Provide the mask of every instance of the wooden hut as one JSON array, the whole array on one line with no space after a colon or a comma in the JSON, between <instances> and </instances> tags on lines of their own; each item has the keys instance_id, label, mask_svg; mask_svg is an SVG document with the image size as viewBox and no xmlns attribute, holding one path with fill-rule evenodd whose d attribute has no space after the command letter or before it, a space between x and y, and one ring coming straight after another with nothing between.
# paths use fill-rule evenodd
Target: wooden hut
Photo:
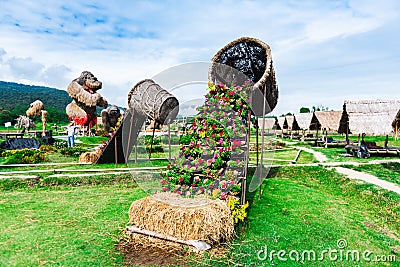
<instances>
[{"instance_id":1,"label":"wooden hut","mask_svg":"<svg viewBox=\"0 0 400 267\"><path fill-rule=\"evenodd\" d=\"M365 100L363 101L346 101L344 102L342 115L340 120L339 133L356 134L363 134L375 136L392 134L394 128L392 127L393 121L400 109L400 100Z\"/></svg>"},{"instance_id":2,"label":"wooden hut","mask_svg":"<svg viewBox=\"0 0 400 267\"><path fill-rule=\"evenodd\" d=\"M304 131L309 129L310 127L313 116L313 113L298 113L294 115L296 121L300 129Z\"/></svg>"},{"instance_id":3,"label":"wooden hut","mask_svg":"<svg viewBox=\"0 0 400 267\"><path fill-rule=\"evenodd\" d=\"M264 118L265 129L267 133L274 132L276 132L276 130L281 130L281 128L276 117L271 117L273 118ZM262 128L263 122L263 118L258 118L258 125L261 129Z\"/></svg>"},{"instance_id":4,"label":"wooden hut","mask_svg":"<svg viewBox=\"0 0 400 267\"><path fill-rule=\"evenodd\" d=\"M277 119L279 128L282 130L284 129L284 127L285 117L278 117Z\"/></svg>"},{"instance_id":5,"label":"wooden hut","mask_svg":"<svg viewBox=\"0 0 400 267\"><path fill-rule=\"evenodd\" d=\"M342 111L317 111L313 114L315 114L315 118L317 119L319 124L321 125L321 129L326 131L329 132L336 132L339 130L340 120L342 115Z\"/></svg>"},{"instance_id":6,"label":"wooden hut","mask_svg":"<svg viewBox=\"0 0 400 267\"><path fill-rule=\"evenodd\" d=\"M395 134L395 135L396 141L399 133L400 127L400 109L397 113L395 118L392 123L392 127Z\"/></svg>"}]
</instances>

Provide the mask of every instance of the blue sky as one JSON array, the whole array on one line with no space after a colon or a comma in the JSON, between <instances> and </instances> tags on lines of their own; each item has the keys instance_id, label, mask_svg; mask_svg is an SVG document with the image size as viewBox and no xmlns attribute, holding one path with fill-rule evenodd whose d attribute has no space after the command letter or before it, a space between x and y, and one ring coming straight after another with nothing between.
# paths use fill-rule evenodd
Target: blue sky
<instances>
[{"instance_id":1,"label":"blue sky","mask_svg":"<svg viewBox=\"0 0 400 267\"><path fill-rule=\"evenodd\" d=\"M400 67L400 1L395 0L323 1L294 0L248 1L79 1L34 1L0 0L0 80L43 85L65 89L70 81L75 78L84 70L91 70L104 84L101 93L112 103L125 106L130 88L140 80L153 77L164 70L179 64L200 61L208 62L219 49L229 42L243 36L256 37L269 44L271 48L280 91L278 107L272 113L278 115L288 112L297 112L301 106L323 105L333 109L340 109L344 100L371 99L399 99ZM189 98L201 98L205 91L192 89ZM185 90L181 90L180 94L185 94Z\"/></svg>"}]
</instances>

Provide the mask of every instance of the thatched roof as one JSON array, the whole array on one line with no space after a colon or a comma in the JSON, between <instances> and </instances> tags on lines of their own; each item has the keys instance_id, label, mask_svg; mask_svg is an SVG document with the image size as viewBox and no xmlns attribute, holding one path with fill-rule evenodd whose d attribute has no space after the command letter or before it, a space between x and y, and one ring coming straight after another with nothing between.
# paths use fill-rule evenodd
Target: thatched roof
<instances>
[{"instance_id":1,"label":"thatched roof","mask_svg":"<svg viewBox=\"0 0 400 267\"><path fill-rule=\"evenodd\" d=\"M306 130L310 128L311 122L313 117L313 113L298 113L294 115L296 121L298 125L301 130Z\"/></svg>"},{"instance_id":2,"label":"thatched roof","mask_svg":"<svg viewBox=\"0 0 400 267\"><path fill-rule=\"evenodd\" d=\"M301 130L301 129L298 124L294 116L292 115L287 115L289 116L285 116L284 126L283 129L296 130Z\"/></svg>"},{"instance_id":3,"label":"thatched roof","mask_svg":"<svg viewBox=\"0 0 400 267\"><path fill-rule=\"evenodd\" d=\"M284 127L285 117L278 117L277 119L279 127L282 129L284 129Z\"/></svg>"},{"instance_id":4,"label":"thatched roof","mask_svg":"<svg viewBox=\"0 0 400 267\"><path fill-rule=\"evenodd\" d=\"M392 124L394 119L400 108L400 100L367 100L365 101L345 101L343 108L343 112L341 117L339 131L341 133L345 133L348 127L350 133L356 134L360 134L364 133L368 135L384 135L389 134L393 131Z\"/></svg>"},{"instance_id":5,"label":"thatched roof","mask_svg":"<svg viewBox=\"0 0 400 267\"><path fill-rule=\"evenodd\" d=\"M399 110L395 118L392 123L392 125L394 132L398 131L400 128L400 110Z\"/></svg>"},{"instance_id":6,"label":"thatched roof","mask_svg":"<svg viewBox=\"0 0 400 267\"><path fill-rule=\"evenodd\" d=\"M265 122L265 129L274 130L276 129L279 130L281 129L280 125L278 123L278 119L276 118L264 118ZM262 130L263 120L262 118L258 118L258 127Z\"/></svg>"},{"instance_id":7,"label":"thatched roof","mask_svg":"<svg viewBox=\"0 0 400 267\"><path fill-rule=\"evenodd\" d=\"M328 131L338 131L342 114L342 111L317 111L314 113L317 119L320 124L322 129L324 129Z\"/></svg>"}]
</instances>

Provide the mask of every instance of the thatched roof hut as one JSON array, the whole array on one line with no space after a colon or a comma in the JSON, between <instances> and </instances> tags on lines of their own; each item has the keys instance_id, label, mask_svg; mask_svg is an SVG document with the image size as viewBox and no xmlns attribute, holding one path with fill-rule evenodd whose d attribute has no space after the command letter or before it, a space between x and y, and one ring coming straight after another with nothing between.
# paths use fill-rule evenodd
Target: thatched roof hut
<instances>
[{"instance_id":1,"label":"thatched roof hut","mask_svg":"<svg viewBox=\"0 0 400 267\"><path fill-rule=\"evenodd\" d=\"M400 110L399 110L395 118L392 123L392 127L394 132L397 133L399 132L400 128Z\"/></svg>"},{"instance_id":2,"label":"thatched roof hut","mask_svg":"<svg viewBox=\"0 0 400 267\"><path fill-rule=\"evenodd\" d=\"M278 124L278 126L281 128L279 129L284 129L284 127L285 117L279 117L277 118Z\"/></svg>"},{"instance_id":3,"label":"thatched roof hut","mask_svg":"<svg viewBox=\"0 0 400 267\"><path fill-rule=\"evenodd\" d=\"M321 126L321 128L326 130L329 131L337 131L339 130L340 120L342 115L342 111L317 111L314 113L316 118Z\"/></svg>"},{"instance_id":4,"label":"thatched roof hut","mask_svg":"<svg viewBox=\"0 0 400 267\"><path fill-rule=\"evenodd\" d=\"M296 121L298 125L301 130L307 130L310 128L312 119L313 117L313 113L298 113L294 115Z\"/></svg>"},{"instance_id":5,"label":"thatched roof hut","mask_svg":"<svg viewBox=\"0 0 400 267\"><path fill-rule=\"evenodd\" d=\"M340 122L339 133L345 133L347 132L355 134L360 134L364 133L368 135L384 135L389 134L393 131L392 124L394 119L400 108L400 100L365 100L363 101L345 101L343 107L343 111Z\"/></svg>"},{"instance_id":6,"label":"thatched roof hut","mask_svg":"<svg viewBox=\"0 0 400 267\"><path fill-rule=\"evenodd\" d=\"M292 115L287 115L289 116L285 116L284 126L283 129L294 130L301 130L301 129L298 124L294 116Z\"/></svg>"},{"instance_id":7,"label":"thatched roof hut","mask_svg":"<svg viewBox=\"0 0 400 267\"><path fill-rule=\"evenodd\" d=\"M281 128L276 117L272 117L274 118L264 118L265 124L265 129L268 130L281 130ZM263 120L262 118L258 118L258 125L261 130L263 124Z\"/></svg>"}]
</instances>

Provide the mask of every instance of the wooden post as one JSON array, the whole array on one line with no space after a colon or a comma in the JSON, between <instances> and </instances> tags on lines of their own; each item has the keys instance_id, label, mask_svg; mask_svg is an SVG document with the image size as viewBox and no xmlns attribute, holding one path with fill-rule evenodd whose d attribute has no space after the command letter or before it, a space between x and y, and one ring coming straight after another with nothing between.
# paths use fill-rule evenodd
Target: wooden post
<instances>
[{"instance_id":1,"label":"wooden post","mask_svg":"<svg viewBox=\"0 0 400 267\"><path fill-rule=\"evenodd\" d=\"M316 138L315 143L315 147L318 147L318 141L319 135L318 137L319 129L318 122L317 124Z\"/></svg>"},{"instance_id":2,"label":"wooden post","mask_svg":"<svg viewBox=\"0 0 400 267\"><path fill-rule=\"evenodd\" d=\"M171 132L170 125L168 122L168 143L169 157L169 161L171 161Z\"/></svg>"},{"instance_id":3,"label":"wooden post","mask_svg":"<svg viewBox=\"0 0 400 267\"><path fill-rule=\"evenodd\" d=\"M258 138L259 131L258 118L256 118L255 127L256 125L256 163L257 167L259 163L259 136Z\"/></svg>"},{"instance_id":4,"label":"wooden post","mask_svg":"<svg viewBox=\"0 0 400 267\"><path fill-rule=\"evenodd\" d=\"M327 140L328 136L328 132L325 128L325 148L329 147L328 146L328 138Z\"/></svg>"},{"instance_id":5,"label":"wooden post","mask_svg":"<svg viewBox=\"0 0 400 267\"><path fill-rule=\"evenodd\" d=\"M264 156L263 158L264 152L265 139L264 134L263 135L262 134L261 160L261 164L256 166L259 168L259 199L261 199L262 191L262 180L264 175L263 172L263 164ZM265 121L266 97L265 99L266 93L266 86L264 86L264 90L263 109L263 117L262 132L264 133L265 129Z\"/></svg>"},{"instance_id":6,"label":"wooden post","mask_svg":"<svg viewBox=\"0 0 400 267\"><path fill-rule=\"evenodd\" d=\"M155 134L155 130L157 126L156 122L154 120L154 126L152 136L151 142L150 146L149 159L150 160L152 152L153 142Z\"/></svg>"},{"instance_id":7,"label":"wooden post","mask_svg":"<svg viewBox=\"0 0 400 267\"><path fill-rule=\"evenodd\" d=\"M346 140L348 146L350 142L349 139L349 121L347 121L346 126Z\"/></svg>"},{"instance_id":8,"label":"wooden post","mask_svg":"<svg viewBox=\"0 0 400 267\"><path fill-rule=\"evenodd\" d=\"M250 138L251 117L251 109L248 113L248 123L247 127L248 127L246 135L247 135L246 140L247 141L246 144L247 145L245 157L246 164L244 170L244 175L241 185L242 186L241 191L241 205L244 205L246 202L247 179L248 169L249 158ZM252 96L250 92L249 103L252 103Z\"/></svg>"},{"instance_id":9,"label":"wooden post","mask_svg":"<svg viewBox=\"0 0 400 267\"><path fill-rule=\"evenodd\" d=\"M399 132L398 124L398 120L396 120L395 127L395 138L396 142L398 138L398 130Z\"/></svg>"},{"instance_id":10,"label":"wooden post","mask_svg":"<svg viewBox=\"0 0 400 267\"><path fill-rule=\"evenodd\" d=\"M115 165L119 164L118 163L118 148L117 143L118 143L117 139L118 141L118 136L115 136L114 145L114 149Z\"/></svg>"}]
</instances>

